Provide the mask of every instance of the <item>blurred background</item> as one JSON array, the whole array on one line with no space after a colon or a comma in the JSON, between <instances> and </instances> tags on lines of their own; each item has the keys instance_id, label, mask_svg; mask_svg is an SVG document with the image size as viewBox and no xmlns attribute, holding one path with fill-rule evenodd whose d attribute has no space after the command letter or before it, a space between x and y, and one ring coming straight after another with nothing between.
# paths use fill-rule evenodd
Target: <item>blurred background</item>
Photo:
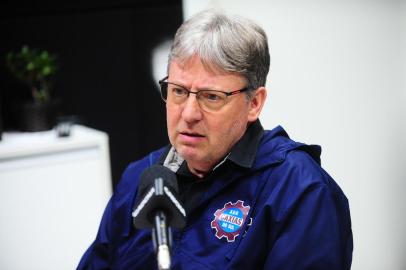
<instances>
[{"instance_id":1,"label":"blurred background","mask_svg":"<svg viewBox=\"0 0 406 270\"><path fill-rule=\"evenodd\" d=\"M53 95L59 102L58 113L62 116L74 116L76 120L88 126L107 132L110 139L111 160L114 185L118 181L123 170L130 161L141 158L152 149L157 149L168 142L166 132L165 107L160 98L157 86L153 77L151 57L154 48L172 37L182 21L182 1L139 0L97 1L66 1L56 2L39 0L37 1L16 1L0 4L1 23L0 30L2 34L0 52L2 57L0 77L2 94L2 111L4 129L14 129L19 124L15 114L11 114L14 104L25 98L29 91L15 91L16 82L4 65L5 54L11 50L19 50L24 44L34 48L46 49L51 53L57 54L58 68L53 79Z\"/></svg>"},{"instance_id":2,"label":"blurred background","mask_svg":"<svg viewBox=\"0 0 406 270\"><path fill-rule=\"evenodd\" d=\"M179 1L104 0L100 1L46 3L42 1L0 3L0 31L2 35L0 49L0 128L4 134L0 146L5 143L7 132L22 131L14 106L29 98L30 92L14 79L3 60L10 50L20 50L23 45L44 49L57 54L58 68L53 77L53 95L58 102L56 115L61 119L71 119L83 125L100 131L108 137L108 154L104 154L111 167L105 173L113 189L128 163L167 143L164 103L160 100L156 82L166 74L166 58L172 37L183 20L203 9L213 7L250 18L260 24L268 34L271 52L271 71L267 81L268 99L261 117L262 123L267 130L281 124L294 140L323 146L322 165L343 189L349 200L352 217L354 238L353 269L406 269L406 200L404 195L406 175L404 167L406 163L406 47L406 1L399 0L285 1L280 0L266 1L220 0L216 1L188 0ZM94 235L103 207L99 207L96 217L91 221L93 229L71 261L73 267ZM111 191L105 191L99 206L104 205ZM86 196L82 196L77 205L86 205ZM86 184L79 182L77 188ZM2 159L0 151L0 173Z\"/></svg>"}]
</instances>

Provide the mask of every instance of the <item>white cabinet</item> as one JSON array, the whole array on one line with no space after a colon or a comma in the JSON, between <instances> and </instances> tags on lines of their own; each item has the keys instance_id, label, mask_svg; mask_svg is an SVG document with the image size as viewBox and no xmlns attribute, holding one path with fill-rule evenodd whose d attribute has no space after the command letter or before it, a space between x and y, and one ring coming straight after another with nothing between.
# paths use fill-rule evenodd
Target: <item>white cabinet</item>
<instances>
[{"instance_id":1,"label":"white cabinet","mask_svg":"<svg viewBox=\"0 0 406 270\"><path fill-rule=\"evenodd\" d=\"M81 126L75 124L70 137L58 138L54 131L30 133L3 133L3 139L0 143L0 269L15 270L36 270L75 269L81 256L94 239L105 206L112 192L109 154L108 145L108 136L102 132Z\"/></svg>"}]
</instances>

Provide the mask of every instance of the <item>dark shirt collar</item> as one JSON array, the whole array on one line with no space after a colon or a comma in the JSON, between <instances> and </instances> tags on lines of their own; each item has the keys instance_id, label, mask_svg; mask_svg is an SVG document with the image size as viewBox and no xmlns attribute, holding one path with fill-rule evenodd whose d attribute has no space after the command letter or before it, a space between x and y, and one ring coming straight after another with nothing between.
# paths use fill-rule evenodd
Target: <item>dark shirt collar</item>
<instances>
[{"instance_id":1,"label":"dark shirt collar","mask_svg":"<svg viewBox=\"0 0 406 270\"><path fill-rule=\"evenodd\" d=\"M249 168L253 165L256 155L259 144L262 137L264 133L264 130L259 120L257 120L250 124L242 138L234 145L227 159L233 162L242 167Z\"/></svg>"}]
</instances>

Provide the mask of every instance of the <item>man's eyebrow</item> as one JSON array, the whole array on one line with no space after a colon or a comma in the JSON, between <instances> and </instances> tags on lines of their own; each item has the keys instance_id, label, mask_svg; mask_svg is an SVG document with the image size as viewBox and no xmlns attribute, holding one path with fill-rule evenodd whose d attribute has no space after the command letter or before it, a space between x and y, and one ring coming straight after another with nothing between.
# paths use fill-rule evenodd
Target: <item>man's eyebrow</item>
<instances>
[{"instance_id":1,"label":"man's eyebrow","mask_svg":"<svg viewBox=\"0 0 406 270\"><path fill-rule=\"evenodd\" d=\"M225 91L229 89L218 88L220 87L202 86L204 87L199 87L193 90L196 91L202 91L206 90L217 91ZM186 89L190 91L191 89L183 84L183 83L178 82L174 81L167 81L170 83L174 84L178 86Z\"/></svg>"},{"instance_id":2,"label":"man's eyebrow","mask_svg":"<svg viewBox=\"0 0 406 270\"><path fill-rule=\"evenodd\" d=\"M181 83L176 81L172 81L168 80L168 83L174 84L174 85L188 89L190 89L188 87Z\"/></svg>"}]
</instances>

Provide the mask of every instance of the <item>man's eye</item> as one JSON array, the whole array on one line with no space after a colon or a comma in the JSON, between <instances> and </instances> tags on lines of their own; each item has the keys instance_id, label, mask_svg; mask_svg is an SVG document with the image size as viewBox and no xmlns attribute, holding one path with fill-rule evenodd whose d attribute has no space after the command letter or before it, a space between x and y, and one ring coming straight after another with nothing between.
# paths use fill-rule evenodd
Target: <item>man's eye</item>
<instances>
[{"instance_id":1,"label":"man's eye","mask_svg":"<svg viewBox=\"0 0 406 270\"><path fill-rule=\"evenodd\" d=\"M222 100L223 98L223 97L220 93L210 92L202 91L201 94L202 97L208 101L213 102L218 102Z\"/></svg>"},{"instance_id":2,"label":"man's eye","mask_svg":"<svg viewBox=\"0 0 406 270\"><path fill-rule=\"evenodd\" d=\"M187 95L187 91L185 89L179 88L173 88L172 91L174 95L179 96L183 96Z\"/></svg>"}]
</instances>

